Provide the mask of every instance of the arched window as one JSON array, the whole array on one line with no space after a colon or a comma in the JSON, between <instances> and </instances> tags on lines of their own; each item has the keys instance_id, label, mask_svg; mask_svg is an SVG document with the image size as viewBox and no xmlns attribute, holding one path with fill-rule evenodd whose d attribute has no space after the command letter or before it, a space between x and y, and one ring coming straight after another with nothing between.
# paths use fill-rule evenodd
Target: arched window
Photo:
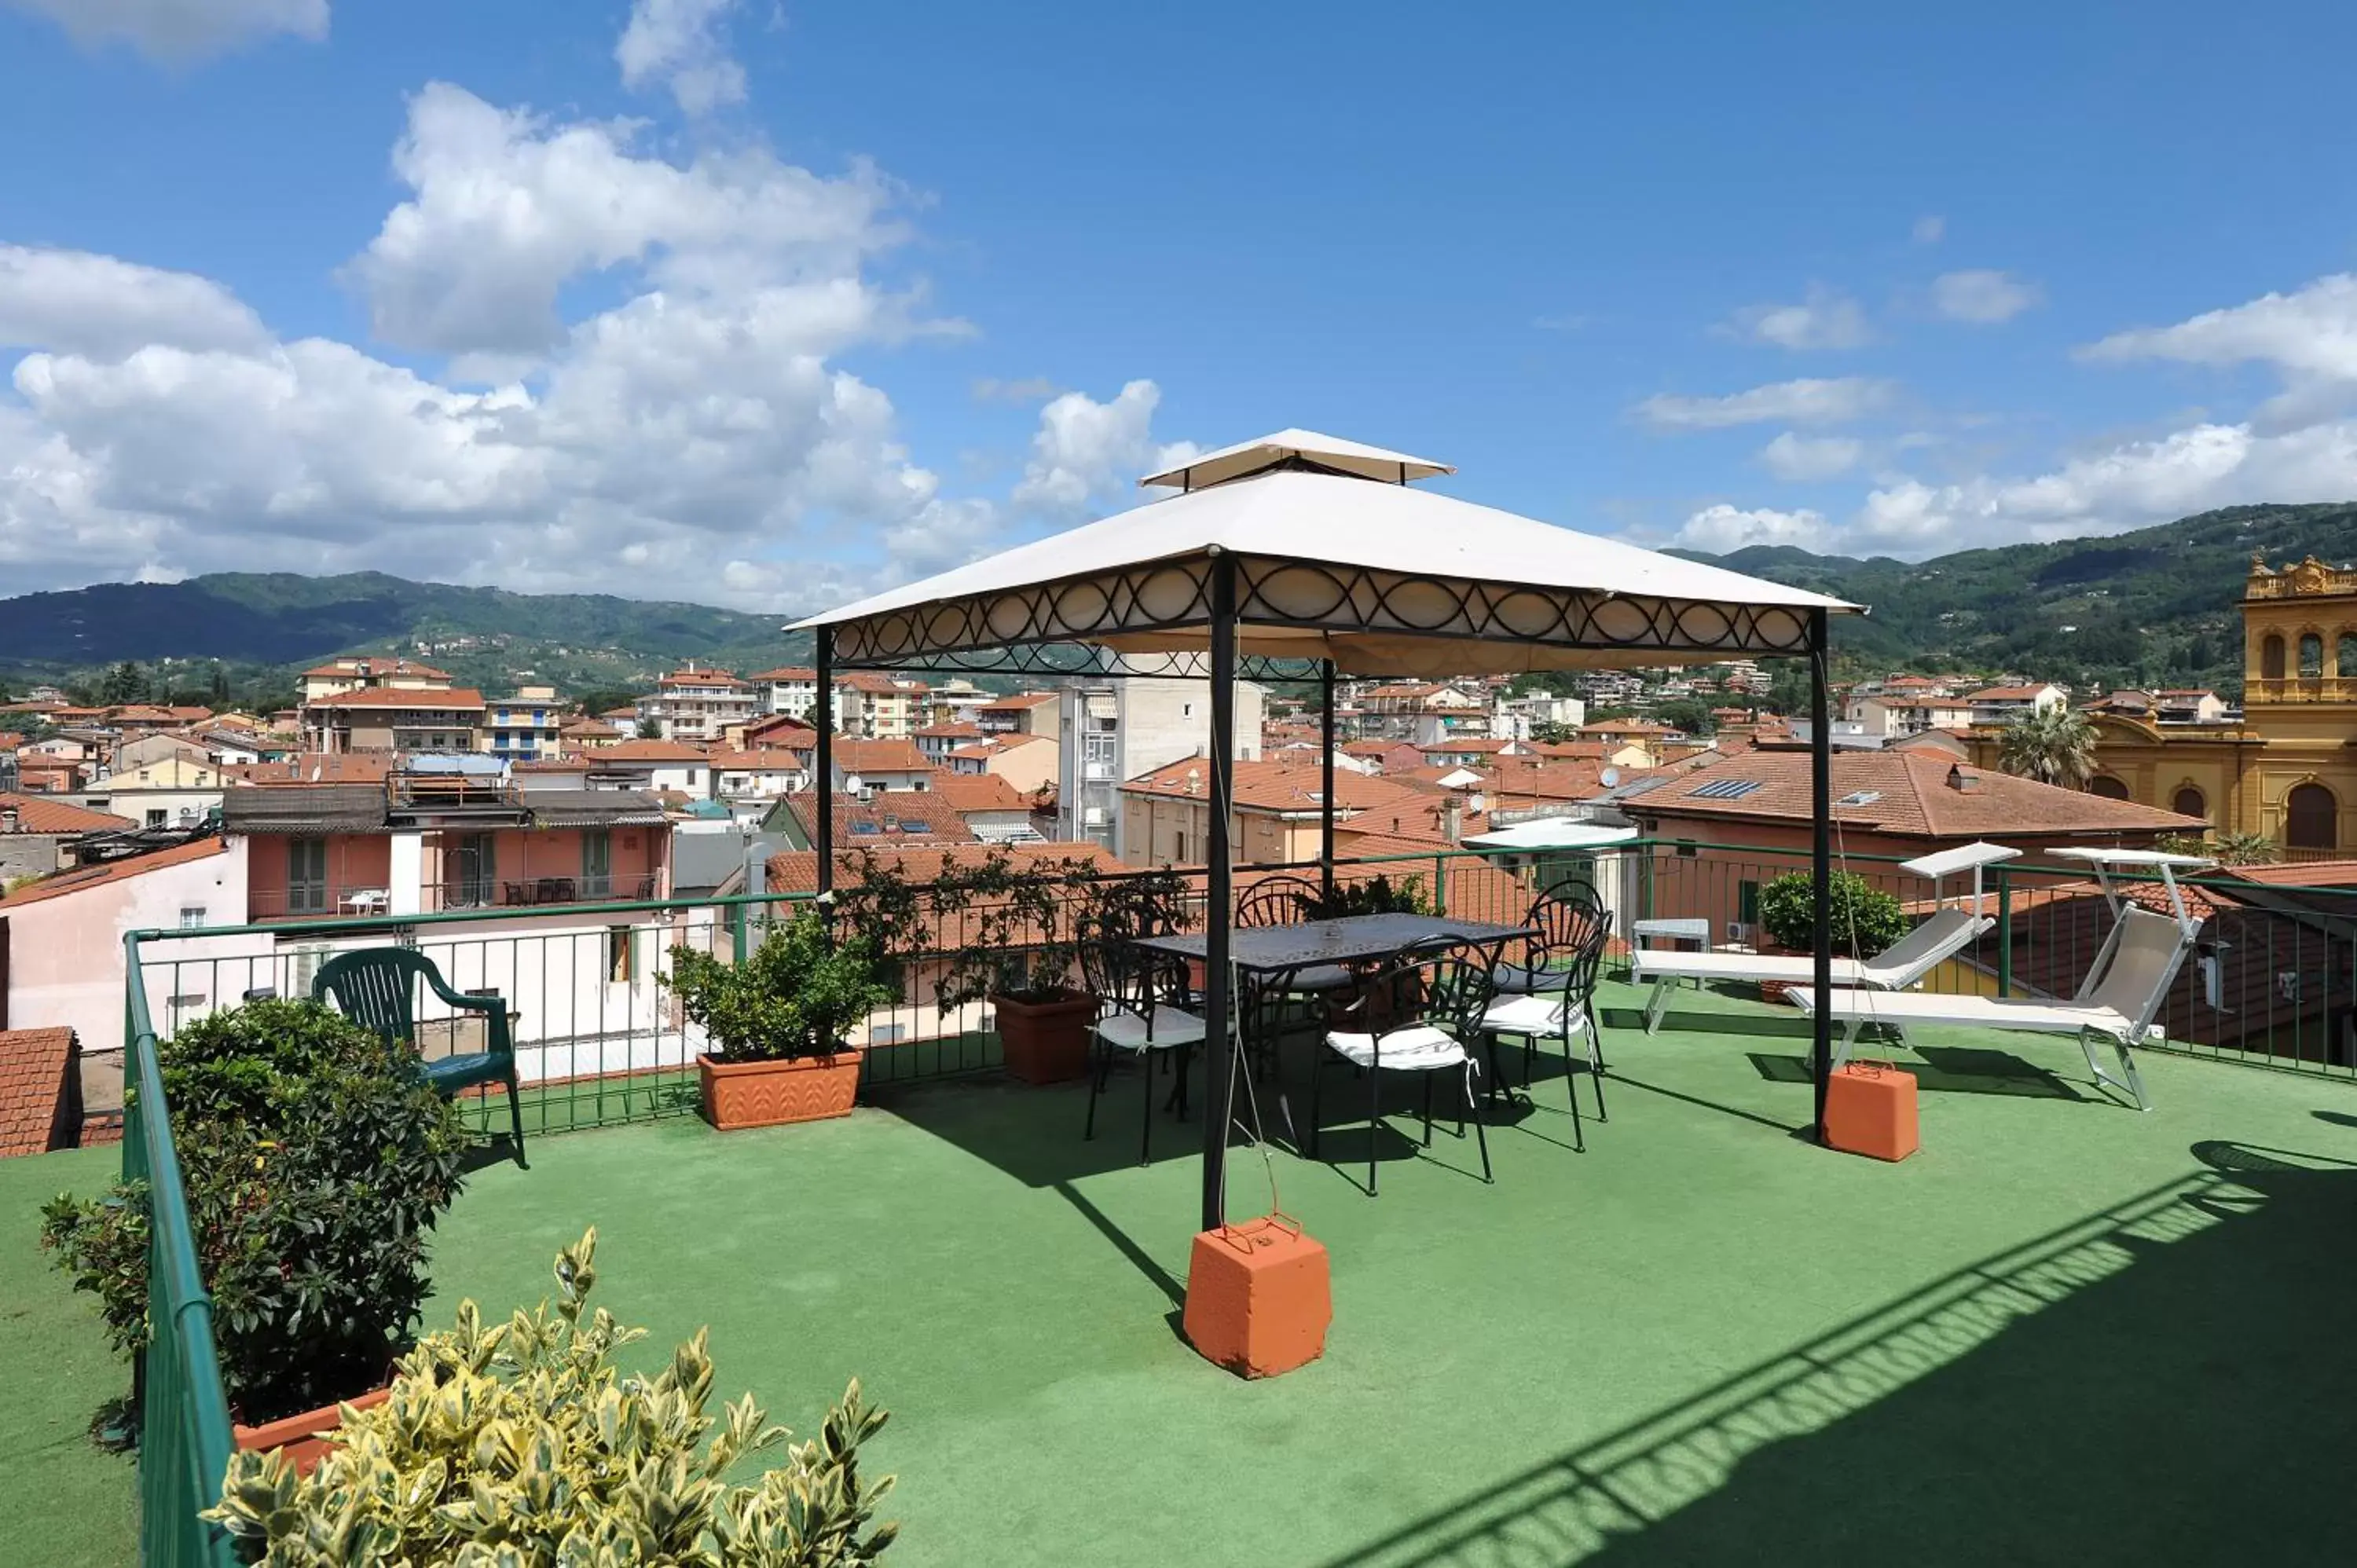
<instances>
[{"instance_id":1,"label":"arched window","mask_svg":"<svg viewBox=\"0 0 2357 1568\"><path fill-rule=\"evenodd\" d=\"M2177 790L2172 800L2172 809L2179 814L2207 819L2206 799L2200 789L2190 786L2185 786Z\"/></svg>"},{"instance_id":2,"label":"arched window","mask_svg":"<svg viewBox=\"0 0 2357 1568\"><path fill-rule=\"evenodd\" d=\"M2128 786L2117 778L2107 774L2095 775L2089 784L2089 792L2104 798L2120 800L2128 800L2132 799Z\"/></svg>"},{"instance_id":3,"label":"arched window","mask_svg":"<svg viewBox=\"0 0 2357 1568\"><path fill-rule=\"evenodd\" d=\"M2286 797L2285 843L2293 849L2330 850L2337 848L2337 801L2331 792L2320 784L2310 782L2295 786Z\"/></svg>"},{"instance_id":4,"label":"arched window","mask_svg":"<svg viewBox=\"0 0 2357 1568\"><path fill-rule=\"evenodd\" d=\"M2284 677L2286 665L2284 642L2279 635L2270 634L2264 639L2261 646L2260 672L2262 679L2279 680Z\"/></svg>"},{"instance_id":5,"label":"arched window","mask_svg":"<svg viewBox=\"0 0 2357 1568\"><path fill-rule=\"evenodd\" d=\"M2310 633L2301 635L2298 644L2298 675L2304 679L2319 677L2322 672L2322 639L2318 634Z\"/></svg>"},{"instance_id":6,"label":"arched window","mask_svg":"<svg viewBox=\"0 0 2357 1568\"><path fill-rule=\"evenodd\" d=\"M2357 634L2343 632L2338 638L2336 660L2336 674L2344 679L2357 678Z\"/></svg>"}]
</instances>

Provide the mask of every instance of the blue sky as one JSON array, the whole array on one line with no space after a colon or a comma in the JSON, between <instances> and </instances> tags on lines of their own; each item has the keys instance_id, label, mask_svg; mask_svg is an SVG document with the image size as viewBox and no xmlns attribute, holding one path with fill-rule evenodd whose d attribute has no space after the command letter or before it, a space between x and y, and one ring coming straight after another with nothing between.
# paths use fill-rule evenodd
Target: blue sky
<instances>
[{"instance_id":1,"label":"blue sky","mask_svg":"<svg viewBox=\"0 0 2357 1568\"><path fill-rule=\"evenodd\" d=\"M2357 498L2357 287L2343 70L2357 27L2345 6L1910 7L968 6L730 0L369 5L328 0L0 0L0 138L16 150L0 209L0 593L221 569L352 570L798 609L1128 504L1133 478L1172 452L1297 424L1454 461L1456 492L1590 531L1719 548L1759 540L1901 554L2113 531L2225 503Z\"/></svg>"}]
</instances>

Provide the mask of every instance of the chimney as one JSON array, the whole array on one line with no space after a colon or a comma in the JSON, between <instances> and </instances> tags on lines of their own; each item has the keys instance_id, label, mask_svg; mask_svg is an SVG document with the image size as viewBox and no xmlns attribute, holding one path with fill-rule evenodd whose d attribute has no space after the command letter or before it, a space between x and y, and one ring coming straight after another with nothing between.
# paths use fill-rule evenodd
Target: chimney
<instances>
[{"instance_id":1,"label":"chimney","mask_svg":"<svg viewBox=\"0 0 2357 1568\"><path fill-rule=\"evenodd\" d=\"M1201 775L1200 769L1189 768L1185 776L1186 793L1190 796L1200 796L1201 792Z\"/></svg>"},{"instance_id":2,"label":"chimney","mask_svg":"<svg viewBox=\"0 0 2357 1568\"><path fill-rule=\"evenodd\" d=\"M18 830L20 818L18 807L11 806L0 807L0 832L13 832Z\"/></svg>"},{"instance_id":3,"label":"chimney","mask_svg":"<svg viewBox=\"0 0 2357 1568\"><path fill-rule=\"evenodd\" d=\"M1444 800L1442 806L1443 829L1446 842L1453 848L1461 845L1464 802L1459 797L1452 794Z\"/></svg>"}]
</instances>

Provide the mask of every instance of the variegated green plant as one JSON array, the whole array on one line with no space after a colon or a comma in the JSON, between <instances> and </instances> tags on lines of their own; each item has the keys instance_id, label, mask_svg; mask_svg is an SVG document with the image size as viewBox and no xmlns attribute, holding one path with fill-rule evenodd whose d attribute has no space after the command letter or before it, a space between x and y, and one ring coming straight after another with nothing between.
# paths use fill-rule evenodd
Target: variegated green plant
<instances>
[{"instance_id":1,"label":"variegated green plant","mask_svg":"<svg viewBox=\"0 0 2357 1568\"><path fill-rule=\"evenodd\" d=\"M402 1361L387 1401L367 1411L343 1410L340 1444L306 1478L278 1455L236 1455L211 1519L270 1568L836 1568L878 1562L898 1527L869 1522L894 1478L859 1479L858 1448L886 1424L887 1412L866 1406L855 1380L814 1440L784 1446L784 1464L746 1487L724 1479L737 1460L788 1438L747 1395L717 1419L705 1413L714 1374L702 1330L654 1377L619 1374L613 1353L644 1335L585 1305L594 1281L595 1229L556 1260L558 1302L487 1326L471 1300L461 1304L454 1328L427 1337Z\"/></svg>"}]
</instances>

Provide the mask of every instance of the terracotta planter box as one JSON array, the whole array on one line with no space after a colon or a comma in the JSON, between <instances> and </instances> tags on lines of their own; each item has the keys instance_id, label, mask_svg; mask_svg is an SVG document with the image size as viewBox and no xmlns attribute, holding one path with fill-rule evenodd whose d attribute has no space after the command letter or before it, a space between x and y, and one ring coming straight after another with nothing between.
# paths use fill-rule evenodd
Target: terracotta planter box
<instances>
[{"instance_id":1,"label":"terracotta planter box","mask_svg":"<svg viewBox=\"0 0 2357 1568\"><path fill-rule=\"evenodd\" d=\"M860 1052L848 1047L829 1057L723 1064L706 1054L698 1056L703 1115L717 1130L727 1131L846 1116L854 1107L860 1068Z\"/></svg>"},{"instance_id":2,"label":"terracotta planter box","mask_svg":"<svg viewBox=\"0 0 2357 1568\"><path fill-rule=\"evenodd\" d=\"M1097 1011L1097 999L1084 993L1067 992L1059 1000L1032 1002L995 995L991 997L1006 1068L1014 1076L1029 1084L1045 1085L1082 1078L1087 1071L1091 1026Z\"/></svg>"},{"instance_id":3,"label":"terracotta planter box","mask_svg":"<svg viewBox=\"0 0 2357 1568\"><path fill-rule=\"evenodd\" d=\"M235 1423L231 1431L238 1450L257 1452L284 1451L298 1474L309 1475L335 1445L328 1436L340 1428L340 1405L333 1404L253 1427ZM389 1386L373 1390L346 1402L358 1410L371 1409L385 1401L391 1392Z\"/></svg>"}]
</instances>

